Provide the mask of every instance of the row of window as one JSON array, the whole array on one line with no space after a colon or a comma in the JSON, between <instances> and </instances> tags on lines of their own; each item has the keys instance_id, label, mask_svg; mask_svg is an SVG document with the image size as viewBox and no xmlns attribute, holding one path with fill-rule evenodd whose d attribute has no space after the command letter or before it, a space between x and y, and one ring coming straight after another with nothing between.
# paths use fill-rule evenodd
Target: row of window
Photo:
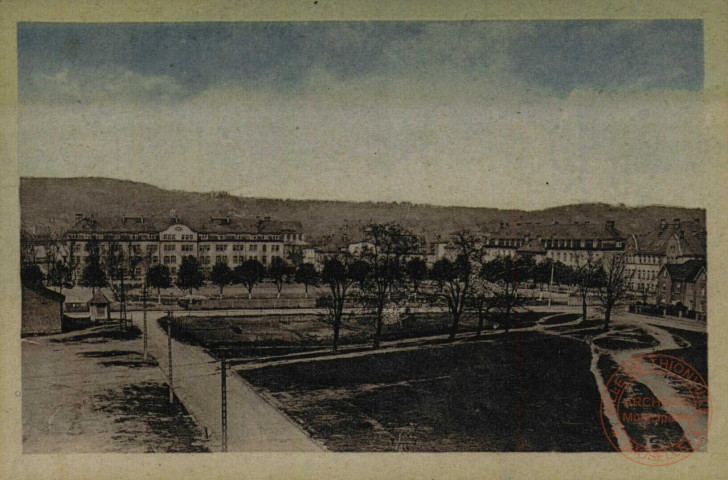
<instances>
[{"instance_id":1,"label":"row of window","mask_svg":"<svg viewBox=\"0 0 728 480\"><path fill-rule=\"evenodd\" d=\"M159 234L68 234L68 239L73 240L88 240L92 239L103 240L155 240L159 239ZM243 240L266 241L274 241L281 240L281 235L277 234L267 235L233 234L200 234L199 238L203 240ZM161 240L166 241L174 241L178 240L185 241L195 241L194 234L180 234L179 237L175 234L161 234ZM301 234L284 234L285 241L303 241L305 235Z\"/></svg>"},{"instance_id":2,"label":"row of window","mask_svg":"<svg viewBox=\"0 0 728 480\"><path fill-rule=\"evenodd\" d=\"M642 270L637 270L636 273L636 278L642 280L651 280L656 278L658 272L656 271Z\"/></svg>"},{"instance_id":3,"label":"row of window","mask_svg":"<svg viewBox=\"0 0 728 480\"><path fill-rule=\"evenodd\" d=\"M264 264L268 263L268 256L264 255L260 257L253 255L248 255L247 257L244 255L232 255L232 263L236 265L240 264L247 260L260 260ZM215 263L228 263L228 256L224 255L216 255L214 258ZM205 265L209 265L212 260L210 256L205 255L199 257L201 264ZM279 256L275 255L270 257L271 261L274 258Z\"/></svg>"},{"instance_id":4,"label":"row of window","mask_svg":"<svg viewBox=\"0 0 728 480\"><path fill-rule=\"evenodd\" d=\"M659 256L647 255L634 255L627 258L629 263L648 264L660 264L661 260Z\"/></svg>"}]
</instances>

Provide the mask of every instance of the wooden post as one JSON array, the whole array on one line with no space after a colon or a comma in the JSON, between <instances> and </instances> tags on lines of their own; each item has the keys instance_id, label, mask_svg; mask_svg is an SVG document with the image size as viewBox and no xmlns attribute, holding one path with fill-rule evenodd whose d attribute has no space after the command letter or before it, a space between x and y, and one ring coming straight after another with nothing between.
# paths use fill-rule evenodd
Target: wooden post
<instances>
[{"instance_id":1,"label":"wooden post","mask_svg":"<svg viewBox=\"0 0 728 480\"><path fill-rule=\"evenodd\" d=\"M168 367L169 400L171 405L174 405L174 385L173 380L172 347L171 328L173 319L171 311L168 311L167 325L168 347L168 361L169 369Z\"/></svg>"},{"instance_id":2,"label":"wooden post","mask_svg":"<svg viewBox=\"0 0 728 480\"><path fill-rule=\"evenodd\" d=\"M147 363L148 357L148 341L147 318L147 284L145 279L143 291L143 361Z\"/></svg>"},{"instance_id":3,"label":"wooden post","mask_svg":"<svg viewBox=\"0 0 728 480\"><path fill-rule=\"evenodd\" d=\"M222 357L221 364L221 418L222 426L221 424L222 438L222 452L228 452L227 425L227 398L226 375L226 359Z\"/></svg>"}]
</instances>

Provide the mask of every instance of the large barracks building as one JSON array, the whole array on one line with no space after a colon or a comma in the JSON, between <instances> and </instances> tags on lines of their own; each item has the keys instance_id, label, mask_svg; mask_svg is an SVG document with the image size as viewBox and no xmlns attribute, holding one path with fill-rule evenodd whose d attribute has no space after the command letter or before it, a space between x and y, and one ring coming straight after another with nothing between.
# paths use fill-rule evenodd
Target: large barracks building
<instances>
[{"instance_id":1,"label":"large barracks building","mask_svg":"<svg viewBox=\"0 0 728 480\"><path fill-rule=\"evenodd\" d=\"M268 266L275 257L287 258L291 249L300 248L307 244L300 223L276 221L268 217L251 220L222 217L212 217L197 222L173 216L162 221L142 216L123 216L119 218L96 219L78 214L75 225L66 232L63 240L67 255L72 256L72 263L80 272L95 243L101 250L116 249L142 259L135 274L142 274L143 265L162 264L168 266L172 274L176 274L183 257L195 256L205 268L210 268L216 263L226 263L232 268L246 260L255 259Z\"/></svg>"}]
</instances>

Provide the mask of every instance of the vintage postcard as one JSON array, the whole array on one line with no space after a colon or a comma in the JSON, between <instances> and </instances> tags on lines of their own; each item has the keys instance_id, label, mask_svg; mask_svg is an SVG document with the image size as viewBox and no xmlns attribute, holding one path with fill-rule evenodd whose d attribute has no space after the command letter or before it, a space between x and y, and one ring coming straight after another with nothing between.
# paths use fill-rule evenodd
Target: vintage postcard
<instances>
[{"instance_id":1,"label":"vintage postcard","mask_svg":"<svg viewBox=\"0 0 728 480\"><path fill-rule=\"evenodd\" d=\"M721 359L724 247L715 240L724 226L725 79L716 49L725 42L723 10L590 15L480 14L405 14L312 14L320 2L310 2L300 15L270 5L270 15L194 11L194 7L156 12L38 15L21 11L12 19L11 101L15 123L4 128L11 157L2 196L15 211L2 226L8 254L4 345L10 345L3 380L14 434L2 440L8 478L247 478L406 478L559 477L719 478L726 401Z\"/></svg>"}]
</instances>

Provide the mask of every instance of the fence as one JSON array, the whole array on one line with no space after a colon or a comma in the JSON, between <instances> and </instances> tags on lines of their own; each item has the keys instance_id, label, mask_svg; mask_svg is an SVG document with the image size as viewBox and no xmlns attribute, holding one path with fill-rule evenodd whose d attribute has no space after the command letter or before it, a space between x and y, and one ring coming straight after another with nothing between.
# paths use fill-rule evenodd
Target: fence
<instances>
[{"instance_id":1,"label":"fence","mask_svg":"<svg viewBox=\"0 0 728 480\"><path fill-rule=\"evenodd\" d=\"M630 312L644 315L664 317L665 316L702 320L707 320L707 315L702 312L697 312L684 306L674 305L658 305L636 304L632 304L628 307Z\"/></svg>"}]
</instances>

